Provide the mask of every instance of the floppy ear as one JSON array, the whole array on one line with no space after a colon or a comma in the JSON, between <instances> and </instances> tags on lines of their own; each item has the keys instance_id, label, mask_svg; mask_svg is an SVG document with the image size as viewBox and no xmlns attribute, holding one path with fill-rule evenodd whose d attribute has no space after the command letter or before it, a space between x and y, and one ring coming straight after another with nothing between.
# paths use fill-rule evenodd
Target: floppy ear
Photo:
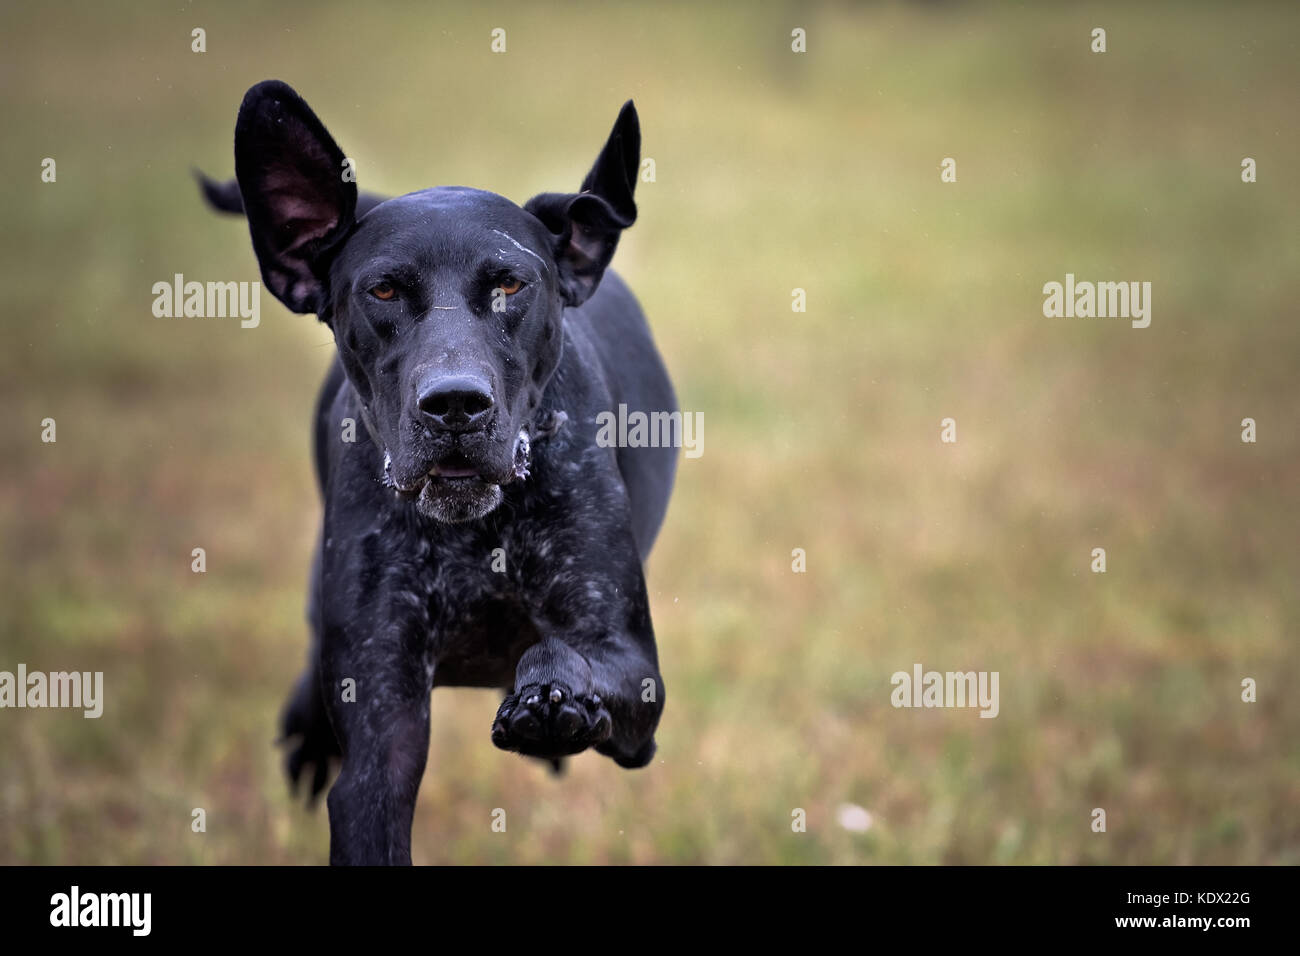
<instances>
[{"instance_id":1,"label":"floppy ear","mask_svg":"<svg viewBox=\"0 0 1300 956\"><path fill-rule=\"evenodd\" d=\"M235 131L235 166L239 190L250 226L253 244L267 288L294 313L319 313L325 305L324 278L330 257L354 223L358 191L354 182L344 180L343 153L305 102L286 83L266 80L249 89L240 108Z\"/></svg>"},{"instance_id":2,"label":"floppy ear","mask_svg":"<svg viewBox=\"0 0 1300 956\"><path fill-rule=\"evenodd\" d=\"M547 193L536 196L525 204L524 209L538 218L553 234L553 255L559 267L561 292L568 306L578 306L594 292L614 253L622 230L632 225L637 216L633 196L640 160L640 133L638 117L631 99L623 107L602 151L576 194Z\"/></svg>"}]
</instances>

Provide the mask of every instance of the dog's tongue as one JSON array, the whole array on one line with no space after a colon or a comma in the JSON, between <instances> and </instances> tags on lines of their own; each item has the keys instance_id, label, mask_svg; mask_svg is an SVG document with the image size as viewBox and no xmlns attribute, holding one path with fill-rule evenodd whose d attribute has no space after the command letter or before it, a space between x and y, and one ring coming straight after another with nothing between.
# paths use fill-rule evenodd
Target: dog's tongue
<instances>
[{"instance_id":1,"label":"dog's tongue","mask_svg":"<svg viewBox=\"0 0 1300 956\"><path fill-rule=\"evenodd\" d=\"M478 473L475 469L466 467L451 467L435 466L431 473L434 476L440 478L461 478L476 477Z\"/></svg>"}]
</instances>

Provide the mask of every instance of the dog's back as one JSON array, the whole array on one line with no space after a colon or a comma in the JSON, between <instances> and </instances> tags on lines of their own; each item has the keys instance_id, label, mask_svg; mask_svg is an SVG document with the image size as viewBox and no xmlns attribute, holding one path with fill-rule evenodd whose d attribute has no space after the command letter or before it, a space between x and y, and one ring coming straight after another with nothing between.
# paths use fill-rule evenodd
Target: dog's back
<instances>
[{"instance_id":1,"label":"dog's back","mask_svg":"<svg viewBox=\"0 0 1300 956\"><path fill-rule=\"evenodd\" d=\"M654 342L645 315L622 278L609 269L596 293L583 306L565 312L566 337L571 344L589 343L597 356L612 400L608 410L616 415L620 404L635 412L676 411L678 406L672 385ZM679 449L668 447L618 445L616 457L632 503L634 532L642 560L647 558L665 514L674 480Z\"/></svg>"}]
</instances>

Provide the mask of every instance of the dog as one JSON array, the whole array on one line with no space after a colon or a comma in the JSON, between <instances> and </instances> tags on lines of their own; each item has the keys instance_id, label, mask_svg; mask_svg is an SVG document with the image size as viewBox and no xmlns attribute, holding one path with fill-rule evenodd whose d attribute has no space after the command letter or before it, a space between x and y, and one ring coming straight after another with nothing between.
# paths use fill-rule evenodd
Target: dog
<instances>
[{"instance_id":1,"label":"dog","mask_svg":"<svg viewBox=\"0 0 1300 956\"><path fill-rule=\"evenodd\" d=\"M634 104L628 100L578 193L541 193L520 206L492 191L440 186L389 199L358 191L349 161L303 98L282 81L265 81L247 91L235 128L235 180L221 183L198 174L203 193L214 208L245 214L265 287L292 312L317 315L332 331L338 351L320 392L314 415L314 457L323 505L322 529L313 558L308 605L312 649L280 721L291 786L309 777L312 800L325 789L333 764L340 768L327 797L332 864L410 864L411 821L429 747L431 690L437 686L487 687L506 691L489 733L496 747L553 763L590 748L629 769L650 763L665 698L642 566L663 521L675 477L676 449L669 447L612 447L597 440L597 417L617 407L674 412L675 392L639 304L609 265L622 233L637 217L634 192L640 161L640 127Z\"/></svg>"}]
</instances>

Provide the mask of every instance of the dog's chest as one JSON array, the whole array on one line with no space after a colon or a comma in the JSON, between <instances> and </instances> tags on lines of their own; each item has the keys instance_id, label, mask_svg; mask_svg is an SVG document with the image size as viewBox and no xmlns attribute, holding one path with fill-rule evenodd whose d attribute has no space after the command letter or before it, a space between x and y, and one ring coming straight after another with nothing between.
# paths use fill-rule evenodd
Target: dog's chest
<instances>
[{"instance_id":1,"label":"dog's chest","mask_svg":"<svg viewBox=\"0 0 1300 956\"><path fill-rule=\"evenodd\" d=\"M479 540L443 542L430 549L428 564L429 624L433 653L435 686L512 687L516 664L525 650L540 639L510 560L521 560L506 543Z\"/></svg>"}]
</instances>

